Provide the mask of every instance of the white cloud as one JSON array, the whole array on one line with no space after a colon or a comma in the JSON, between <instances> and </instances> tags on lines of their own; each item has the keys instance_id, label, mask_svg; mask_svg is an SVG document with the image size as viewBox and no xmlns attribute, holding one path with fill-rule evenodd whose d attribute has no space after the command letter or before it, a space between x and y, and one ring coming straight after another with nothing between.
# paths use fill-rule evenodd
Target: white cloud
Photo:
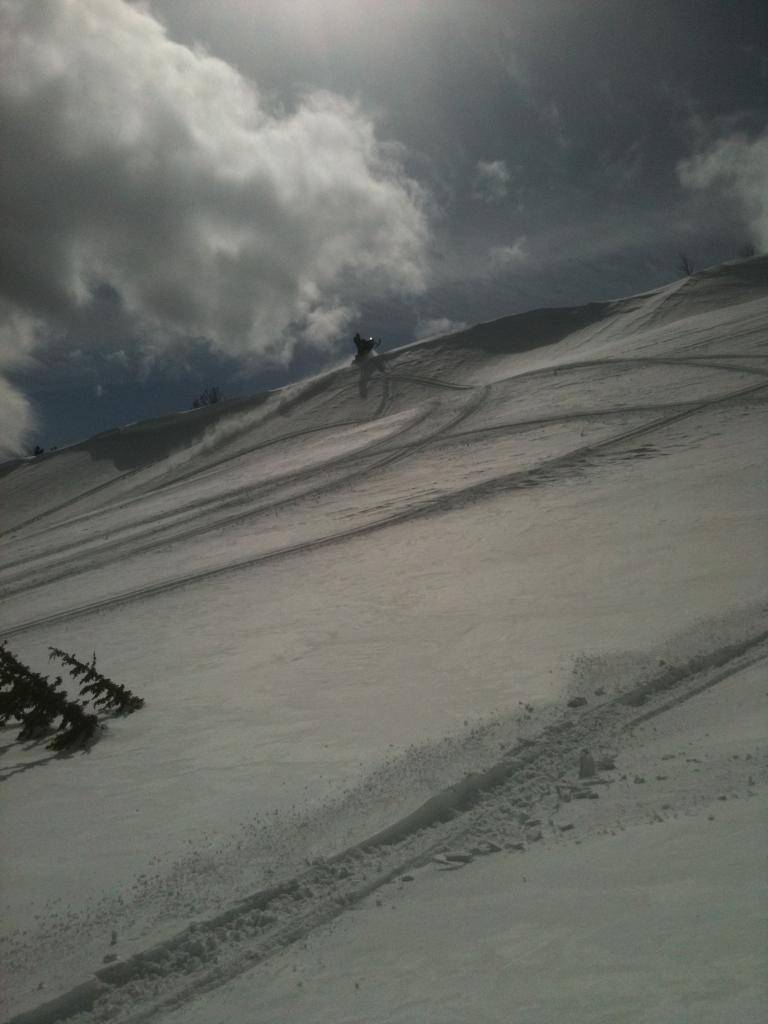
<instances>
[{"instance_id":1,"label":"white cloud","mask_svg":"<svg viewBox=\"0 0 768 1024\"><path fill-rule=\"evenodd\" d=\"M477 162L473 188L473 197L487 203L492 203L500 201L507 195L511 179L511 175L504 160L485 161L481 160Z\"/></svg>"},{"instance_id":2,"label":"white cloud","mask_svg":"<svg viewBox=\"0 0 768 1024\"><path fill-rule=\"evenodd\" d=\"M254 353L285 362L297 340L325 346L357 296L424 290L429 232L421 189L403 171L396 147L379 143L372 119L356 104L326 91L309 94L290 111L273 112L253 84L231 66L199 50L174 43L146 7L116 0L0 0L0 126L8 159L0 161L0 258L9 269L3 294L15 311L62 334L133 336L148 351L160 351L187 337L202 338L230 354ZM103 295L111 296L111 328L103 327Z\"/></svg>"},{"instance_id":3,"label":"white cloud","mask_svg":"<svg viewBox=\"0 0 768 1024\"><path fill-rule=\"evenodd\" d=\"M310 311L306 318L306 326L302 334L304 340L318 347L327 347L346 332L348 326L355 315L355 309L344 305L334 305L336 306L318 307Z\"/></svg>"},{"instance_id":4,"label":"white cloud","mask_svg":"<svg viewBox=\"0 0 768 1024\"><path fill-rule=\"evenodd\" d=\"M460 331L466 328L467 324L462 321L457 321L444 317L423 320L419 320L415 333L415 340L420 341L440 337Z\"/></svg>"},{"instance_id":5,"label":"white cloud","mask_svg":"<svg viewBox=\"0 0 768 1024\"><path fill-rule=\"evenodd\" d=\"M733 134L719 141L707 151L682 162L678 166L678 172L683 185L694 188L706 188L719 185L739 200L744 209L756 242L764 249L768 249L768 131L752 140L742 133Z\"/></svg>"},{"instance_id":6,"label":"white cloud","mask_svg":"<svg viewBox=\"0 0 768 1024\"><path fill-rule=\"evenodd\" d=\"M8 381L0 376L0 462L21 454L25 451L36 424L36 419L28 401L19 390Z\"/></svg>"},{"instance_id":7,"label":"white cloud","mask_svg":"<svg viewBox=\"0 0 768 1024\"><path fill-rule=\"evenodd\" d=\"M0 461L22 454L26 449L37 423L35 415L29 403L17 387L7 379L9 372L29 365L31 358L30 354L34 346L36 324L32 318L19 312L0 298Z\"/></svg>"},{"instance_id":8,"label":"white cloud","mask_svg":"<svg viewBox=\"0 0 768 1024\"><path fill-rule=\"evenodd\" d=\"M514 268L519 267L529 262L529 255L526 249L525 238L521 237L512 244L492 247L489 254L489 266L492 273L502 273Z\"/></svg>"}]
</instances>

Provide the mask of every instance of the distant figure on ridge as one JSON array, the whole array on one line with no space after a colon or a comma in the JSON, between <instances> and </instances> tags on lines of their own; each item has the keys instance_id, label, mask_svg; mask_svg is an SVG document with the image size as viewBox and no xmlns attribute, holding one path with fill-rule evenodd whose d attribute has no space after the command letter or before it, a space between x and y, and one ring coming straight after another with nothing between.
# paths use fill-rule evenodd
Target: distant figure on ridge
<instances>
[{"instance_id":1,"label":"distant figure on ridge","mask_svg":"<svg viewBox=\"0 0 768 1024\"><path fill-rule=\"evenodd\" d=\"M368 380L371 374L377 370L382 374L386 373L384 361L371 355L373 350L381 344L381 339L364 338L357 332L353 338L357 353L353 360L353 364L357 364L360 371L360 380L359 391L362 398L367 397Z\"/></svg>"},{"instance_id":2,"label":"distant figure on ridge","mask_svg":"<svg viewBox=\"0 0 768 1024\"><path fill-rule=\"evenodd\" d=\"M353 338L357 353L355 359L358 360L364 358L376 347L381 343L381 338L374 342L374 338L362 338L358 331Z\"/></svg>"}]
</instances>

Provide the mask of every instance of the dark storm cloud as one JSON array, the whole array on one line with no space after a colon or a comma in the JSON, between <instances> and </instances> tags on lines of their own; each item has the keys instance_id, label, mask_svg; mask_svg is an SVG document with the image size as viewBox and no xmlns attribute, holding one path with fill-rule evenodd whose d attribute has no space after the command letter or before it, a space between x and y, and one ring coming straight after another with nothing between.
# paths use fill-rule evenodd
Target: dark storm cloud
<instances>
[{"instance_id":1,"label":"dark storm cloud","mask_svg":"<svg viewBox=\"0 0 768 1024\"><path fill-rule=\"evenodd\" d=\"M499 253L524 241L529 260L507 262L528 301L550 302L550 277L543 275L537 295L533 276L545 268L567 276L575 292L602 291L603 260L613 266L612 254L635 255L639 287L655 254L671 268L680 245L698 247L701 260L727 258L736 239L746 237L754 220L735 187L721 176L706 201L690 176L679 177L677 165L738 130L752 140L768 121L768 68L764 4L723 0L615 0L591 3L551 0L492 2L445 0L439 4L372 0L263 0L258 5L226 3L212 7L203 0L155 0L154 6L181 39L203 39L269 90L284 96L311 81L378 106L393 136L405 143L407 168L430 190L440 215L436 220L436 285L492 277L499 281L499 301L510 302L501 282ZM474 309L461 316L484 315Z\"/></svg>"}]
</instances>

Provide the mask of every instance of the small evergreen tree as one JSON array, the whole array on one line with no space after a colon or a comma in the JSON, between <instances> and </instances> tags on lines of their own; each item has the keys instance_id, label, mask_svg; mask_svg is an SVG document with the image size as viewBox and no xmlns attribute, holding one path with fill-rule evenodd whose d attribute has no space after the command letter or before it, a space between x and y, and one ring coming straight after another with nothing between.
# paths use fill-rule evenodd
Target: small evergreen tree
<instances>
[{"instance_id":1,"label":"small evergreen tree","mask_svg":"<svg viewBox=\"0 0 768 1024\"><path fill-rule=\"evenodd\" d=\"M210 388L206 388L198 397L193 400L192 408L199 408L215 404L222 400L222 395L218 386L213 386Z\"/></svg>"},{"instance_id":2,"label":"small evergreen tree","mask_svg":"<svg viewBox=\"0 0 768 1024\"><path fill-rule=\"evenodd\" d=\"M678 255L678 267L683 276L691 276L694 272L694 263L688 254L682 251Z\"/></svg>"},{"instance_id":3,"label":"small evergreen tree","mask_svg":"<svg viewBox=\"0 0 768 1024\"><path fill-rule=\"evenodd\" d=\"M80 695L93 703L94 707L100 711L126 715L144 707L144 700L134 694L124 686L113 681L96 670L96 656L95 651L90 663L80 661L77 657L57 648L50 647L50 659L55 659L68 668L71 676L80 682Z\"/></svg>"},{"instance_id":4,"label":"small evergreen tree","mask_svg":"<svg viewBox=\"0 0 768 1024\"><path fill-rule=\"evenodd\" d=\"M80 696L85 700L70 700L63 689L61 676L52 681L22 663L7 647L4 640L0 645L0 726L5 726L12 718L21 725L19 740L37 739L56 729L57 734L48 745L49 749L60 751L87 744L94 738L99 725L98 712L128 714L144 706L144 701L120 684L115 683L97 671L95 652L90 663L86 663L60 649L50 647L51 659L56 658L69 669L72 678L80 681ZM86 711L88 701L93 702L94 712Z\"/></svg>"},{"instance_id":5,"label":"small evergreen tree","mask_svg":"<svg viewBox=\"0 0 768 1024\"><path fill-rule=\"evenodd\" d=\"M8 649L4 640L0 645L0 725L6 725L9 719L14 718L22 726L17 738L21 740L39 739L52 731L56 720L61 719L58 728L60 734L48 745L50 749L61 750L67 749L77 741L86 742L92 737L98 724L96 715L87 715L77 701L70 701L61 687L62 680L58 676L52 684L47 677L35 672L25 665Z\"/></svg>"}]
</instances>

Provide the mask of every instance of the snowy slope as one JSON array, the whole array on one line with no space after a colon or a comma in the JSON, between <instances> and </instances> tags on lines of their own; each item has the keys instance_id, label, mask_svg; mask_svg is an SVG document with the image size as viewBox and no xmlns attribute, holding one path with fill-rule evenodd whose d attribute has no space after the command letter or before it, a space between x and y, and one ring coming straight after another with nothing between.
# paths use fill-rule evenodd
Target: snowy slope
<instances>
[{"instance_id":1,"label":"snowy slope","mask_svg":"<svg viewBox=\"0 0 768 1024\"><path fill-rule=\"evenodd\" d=\"M269 395L126 427L57 453L3 467L0 494L6 528L0 542L0 635L34 668L46 672L48 644L97 657L103 670L147 699L145 711L110 725L90 754L57 759L40 746L3 740L3 960L12 967L7 1013L29 1008L92 976L117 930L121 959L236 901L378 831L466 773L492 764L501 746L552 716L574 686L604 686L611 695L638 682L656 665L748 645L764 629L768 566L765 445L768 386L768 260L764 257L711 270L645 295L568 310L535 311L387 353L365 378L348 366Z\"/></svg>"}]
</instances>

